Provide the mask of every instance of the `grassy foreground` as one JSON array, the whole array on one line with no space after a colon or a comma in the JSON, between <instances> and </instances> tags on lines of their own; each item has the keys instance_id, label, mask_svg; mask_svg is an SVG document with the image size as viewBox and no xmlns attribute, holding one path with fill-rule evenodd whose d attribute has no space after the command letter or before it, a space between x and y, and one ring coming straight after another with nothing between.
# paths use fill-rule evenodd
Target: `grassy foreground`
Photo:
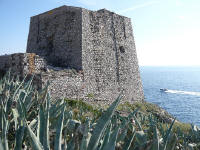
<instances>
[{"instance_id":1,"label":"grassy foreground","mask_svg":"<svg viewBox=\"0 0 200 150\"><path fill-rule=\"evenodd\" d=\"M14 80L7 74L0 82L0 149L3 150L13 149L18 150L24 149L43 150L48 150L52 149L57 150L136 150L171 150L175 149L179 150L196 150L200 149L200 130L195 126L181 123L177 121L166 112L155 105L144 102L132 104L127 103L123 104L119 104L121 99L119 96L107 109L100 109L92 107L92 106L81 101L77 101L64 99L57 100L56 103L51 103L51 97L48 91L48 86L39 92L35 90L32 85L32 78L27 82L24 81Z\"/></svg>"}]
</instances>

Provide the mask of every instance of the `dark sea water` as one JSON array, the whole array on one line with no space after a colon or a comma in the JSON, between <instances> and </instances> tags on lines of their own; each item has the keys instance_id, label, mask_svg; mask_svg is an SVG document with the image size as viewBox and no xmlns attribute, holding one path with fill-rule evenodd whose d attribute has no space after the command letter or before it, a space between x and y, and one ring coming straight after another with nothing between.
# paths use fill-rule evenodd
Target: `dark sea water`
<instances>
[{"instance_id":1,"label":"dark sea water","mask_svg":"<svg viewBox=\"0 0 200 150\"><path fill-rule=\"evenodd\" d=\"M140 71L142 79L145 97L146 101L151 102L157 104L166 110L175 117L179 120L183 122L197 124L200 128L200 67L140 67ZM165 88L169 90L165 92L160 91L161 88Z\"/></svg>"}]
</instances>

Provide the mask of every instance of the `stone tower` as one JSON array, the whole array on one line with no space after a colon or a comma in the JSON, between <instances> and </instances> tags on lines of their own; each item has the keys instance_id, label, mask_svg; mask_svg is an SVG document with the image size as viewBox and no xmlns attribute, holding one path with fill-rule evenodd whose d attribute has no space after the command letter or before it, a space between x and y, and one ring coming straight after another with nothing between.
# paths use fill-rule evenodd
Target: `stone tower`
<instances>
[{"instance_id":1,"label":"stone tower","mask_svg":"<svg viewBox=\"0 0 200 150\"><path fill-rule=\"evenodd\" d=\"M104 103L109 103L116 99L119 94L122 93L125 101L133 102L134 101L142 101L144 97L142 85L139 70L132 27L130 18L124 17L104 9L96 11L92 11L82 8L66 6L63 6L44 13L31 17L29 35L27 45L27 53L34 53L39 57L45 60L46 67L56 68L60 68L59 71L54 71L54 75L48 75L52 73L44 73L43 69L41 69L40 75L42 85L49 79L51 83L51 89L52 95L56 97L63 96L70 98L76 98L77 96L82 99L89 99L98 100ZM63 70L69 70L74 69L77 73L73 76L63 72ZM38 63L31 63L36 65ZM43 64L39 66L45 66Z\"/></svg>"},{"instance_id":2,"label":"stone tower","mask_svg":"<svg viewBox=\"0 0 200 150\"><path fill-rule=\"evenodd\" d=\"M120 92L123 92L126 100L130 101L139 100L143 100L144 98L141 80L139 72L138 63L135 46L131 22L130 18L118 15L105 9L97 11L91 11L86 9L75 7L63 6L38 15L31 18L30 29L28 38L27 49L27 53L34 53L45 58L48 64L56 67L73 68L83 73L84 93L94 95L100 99L115 99Z\"/></svg>"}]
</instances>

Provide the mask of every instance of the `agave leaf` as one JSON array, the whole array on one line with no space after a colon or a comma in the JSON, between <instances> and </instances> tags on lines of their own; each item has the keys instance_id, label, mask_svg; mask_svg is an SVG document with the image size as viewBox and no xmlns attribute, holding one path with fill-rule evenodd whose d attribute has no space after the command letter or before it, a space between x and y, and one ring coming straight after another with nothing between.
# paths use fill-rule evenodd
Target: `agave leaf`
<instances>
[{"instance_id":1,"label":"agave leaf","mask_svg":"<svg viewBox=\"0 0 200 150\"><path fill-rule=\"evenodd\" d=\"M117 128L115 127L118 126L118 120L116 115L112 115L114 116L111 118L112 129L113 129Z\"/></svg>"},{"instance_id":2,"label":"agave leaf","mask_svg":"<svg viewBox=\"0 0 200 150\"><path fill-rule=\"evenodd\" d=\"M27 118L27 114L26 109L22 100L20 98L18 102L20 103L18 103L19 105L18 110L20 110L20 112L19 113L21 118L23 119Z\"/></svg>"},{"instance_id":3,"label":"agave leaf","mask_svg":"<svg viewBox=\"0 0 200 150\"><path fill-rule=\"evenodd\" d=\"M6 109L4 104L3 101L0 101L2 113L5 115L6 113Z\"/></svg>"},{"instance_id":4,"label":"agave leaf","mask_svg":"<svg viewBox=\"0 0 200 150\"><path fill-rule=\"evenodd\" d=\"M167 150L174 150L177 142L177 138L176 134L173 134L171 139L170 140L167 145Z\"/></svg>"},{"instance_id":5,"label":"agave leaf","mask_svg":"<svg viewBox=\"0 0 200 150\"><path fill-rule=\"evenodd\" d=\"M57 103L55 104L50 107L49 114L50 118L56 118L58 115L58 113L59 115L61 111L62 113L63 105L63 101L59 102L55 102Z\"/></svg>"},{"instance_id":6,"label":"agave leaf","mask_svg":"<svg viewBox=\"0 0 200 150\"><path fill-rule=\"evenodd\" d=\"M25 126L21 126L16 130L15 141L15 146L14 150L21 150L22 148L23 139L24 135Z\"/></svg>"},{"instance_id":7,"label":"agave leaf","mask_svg":"<svg viewBox=\"0 0 200 150\"><path fill-rule=\"evenodd\" d=\"M63 124L64 118L65 108L65 104L63 107L62 113L61 111L60 117L58 121L56 133L54 144L54 150L61 150L61 146L62 134Z\"/></svg>"},{"instance_id":8,"label":"agave leaf","mask_svg":"<svg viewBox=\"0 0 200 150\"><path fill-rule=\"evenodd\" d=\"M74 150L75 148L75 138L73 137L69 142L67 146L67 150Z\"/></svg>"},{"instance_id":9,"label":"agave leaf","mask_svg":"<svg viewBox=\"0 0 200 150\"><path fill-rule=\"evenodd\" d=\"M70 111L66 111L64 116L65 116L63 124L63 128L68 126L69 120L72 120L72 112Z\"/></svg>"},{"instance_id":10,"label":"agave leaf","mask_svg":"<svg viewBox=\"0 0 200 150\"><path fill-rule=\"evenodd\" d=\"M24 103L27 96L27 92L23 89L20 89L19 92L18 96L19 95L18 99L22 101Z\"/></svg>"},{"instance_id":11,"label":"agave leaf","mask_svg":"<svg viewBox=\"0 0 200 150\"><path fill-rule=\"evenodd\" d=\"M122 132L119 136L117 140L117 143L121 141L125 141L124 140L127 134L128 130L128 128L121 128L122 130Z\"/></svg>"},{"instance_id":12,"label":"agave leaf","mask_svg":"<svg viewBox=\"0 0 200 150\"><path fill-rule=\"evenodd\" d=\"M111 130L111 126L113 125L108 125L107 129L106 127L105 135L103 139L103 144L102 142L100 150L104 150L105 147L108 143L110 138Z\"/></svg>"},{"instance_id":13,"label":"agave leaf","mask_svg":"<svg viewBox=\"0 0 200 150\"><path fill-rule=\"evenodd\" d=\"M139 108L137 108L137 109L133 111L133 112L128 115L128 120L129 120L133 117L134 117L137 112L138 112Z\"/></svg>"},{"instance_id":14,"label":"agave leaf","mask_svg":"<svg viewBox=\"0 0 200 150\"><path fill-rule=\"evenodd\" d=\"M34 73L29 80L27 81L29 82L25 82L25 84L24 88L27 92L30 91L32 83L34 77Z\"/></svg>"},{"instance_id":15,"label":"agave leaf","mask_svg":"<svg viewBox=\"0 0 200 150\"><path fill-rule=\"evenodd\" d=\"M120 128L124 131L120 134L120 135L117 140L117 142L122 141L124 140L126 135L127 135L128 129L126 126L129 124L132 117L136 115L134 114L137 113L139 109L136 109L136 110L129 114L128 118L127 116L128 120L128 121L124 119L123 120ZM134 131L134 128L133 129Z\"/></svg>"},{"instance_id":16,"label":"agave leaf","mask_svg":"<svg viewBox=\"0 0 200 150\"><path fill-rule=\"evenodd\" d=\"M188 150L194 150L194 146L192 144L188 144L187 147Z\"/></svg>"},{"instance_id":17,"label":"agave leaf","mask_svg":"<svg viewBox=\"0 0 200 150\"><path fill-rule=\"evenodd\" d=\"M27 97L25 99L24 104L26 108L26 111L29 111L31 107L34 103L36 101L33 101L33 98L34 92L29 92L31 93L28 93Z\"/></svg>"},{"instance_id":18,"label":"agave leaf","mask_svg":"<svg viewBox=\"0 0 200 150\"><path fill-rule=\"evenodd\" d=\"M153 134L154 132L153 136L153 140L152 149L155 150L159 150L159 139L158 130L156 126L154 126L153 129Z\"/></svg>"},{"instance_id":19,"label":"agave leaf","mask_svg":"<svg viewBox=\"0 0 200 150\"><path fill-rule=\"evenodd\" d=\"M0 136L0 150L4 150L1 138Z\"/></svg>"},{"instance_id":20,"label":"agave leaf","mask_svg":"<svg viewBox=\"0 0 200 150\"><path fill-rule=\"evenodd\" d=\"M50 149L49 138L49 113L50 101L50 97L49 99L48 95L46 99L45 97L46 103L45 109L44 107L41 103L38 117L38 121L37 136L42 144L45 150L49 150Z\"/></svg>"},{"instance_id":21,"label":"agave leaf","mask_svg":"<svg viewBox=\"0 0 200 150\"><path fill-rule=\"evenodd\" d=\"M40 105L39 115L38 119L39 117L38 122L38 129L37 136L43 146L43 140L45 129L45 118L44 109L42 105Z\"/></svg>"},{"instance_id":22,"label":"agave leaf","mask_svg":"<svg viewBox=\"0 0 200 150\"><path fill-rule=\"evenodd\" d=\"M165 131L162 125L163 124L159 124L160 129L159 127L160 130L159 130L163 139L165 136Z\"/></svg>"},{"instance_id":23,"label":"agave leaf","mask_svg":"<svg viewBox=\"0 0 200 150\"><path fill-rule=\"evenodd\" d=\"M12 110L13 115L15 124L15 130L17 130L18 120L19 114L17 109L15 108L13 109Z\"/></svg>"},{"instance_id":24,"label":"agave leaf","mask_svg":"<svg viewBox=\"0 0 200 150\"><path fill-rule=\"evenodd\" d=\"M94 130L88 146L88 150L94 150L96 149L98 145L103 132L107 126L109 122L110 121L113 114L120 101L121 97L120 95L111 105L107 110L99 119L97 122L97 123Z\"/></svg>"},{"instance_id":25,"label":"agave leaf","mask_svg":"<svg viewBox=\"0 0 200 150\"><path fill-rule=\"evenodd\" d=\"M3 130L3 110L1 106L0 109L0 130Z\"/></svg>"},{"instance_id":26,"label":"agave leaf","mask_svg":"<svg viewBox=\"0 0 200 150\"><path fill-rule=\"evenodd\" d=\"M44 138L43 136L44 140L44 148L47 150L51 149L50 148L49 139L49 115L50 101L50 96L48 92L47 95L46 110L45 123L45 127Z\"/></svg>"},{"instance_id":27,"label":"agave leaf","mask_svg":"<svg viewBox=\"0 0 200 150\"><path fill-rule=\"evenodd\" d=\"M80 150L87 150L88 145L90 137L91 137L91 135L89 131L89 128L90 124L89 120L87 120L84 127L86 128L84 128L83 137L81 143Z\"/></svg>"},{"instance_id":28,"label":"agave leaf","mask_svg":"<svg viewBox=\"0 0 200 150\"><path fill-rule=\"evenodd\" d=\"M166 133L164 140L164 150L166 150L168 142L170 135L170 134L172 130L172 128L176 119L174 119Z\"/></svg>"},{"instance_id":29,"label":"agave leaf","mask_svg":"<svg viewBox=\"0 0 200 150\"><path fill-rule=\"evenodd\" d=\"M8 98L7 102L6 103L6 115L7 119L9 114L10 114L12 105L12 101L11 98Z\"/></svg>"},{"instance_id":30,"label":"agave leaf","mask_svg":"<svg viewBox=\"0 0 200 150\"><path fill-rule=\"evenodd\" d=\"M107 146L106 144L104 150L115 150L116 142L119 130L119 127L117 127L113 132L110 137L109 142L108 141Z\"/></svg>"},{"instance_id":31,"label":"agave leaf","mask_svg":"<svg viewBox=\"0 0 200 150\"><path fill-rule=\"evenodd\" d=\"M32 129L36 127L38 123L38 118L34 119L30 122L29 127Z\"/></svg>"},{"instance_id":32,"label":"agave leaf","mask_svg":"<svg viewBox=\"0 0 200 150\"><path fill-rule=\"evenodd\" d=\"M1 136L2 140L1 138L2 142L2 144L5 150L8 150L8 145L7 132L9 127L9 123L6 119L5 113L6 112L2 111L2 129Z\"/></svg>"},{"instance_id":33,"label":"agave leaf","mask_svg":"<svg viewBox=\"0 0 200 150\"><path fill-rule=\"evenodd\" d=\"M147 117L149 118L150 128L154 129L155 125L153 122L153 118L151 114Z\"/></svg>"},{"instance_id":34,"label":"agave leaf","mask_svg":"<svg viewBox=\"0 0 200 150\"><path fill-rule=\"evenodd\" d=\"M31 145L34 150L44 150L42 145L39 140L33 132L27 123L26 124L26 125L28 132Z\"/></svg>"},{"instance_id":35,"label":"agave leaf","mask_svg":"<svg viewBox=\"0 0 200 150\"><path fill-rule=\"evenodd\" d=\"M125 142L122 149L125 150L129 150L131 146L131 144L136 134L135 130L133 134L128 140L125 141Z\"/></svg>"},{"instance_id":36,"label":"agave leaf","mask_svg":"<svg viewBox=\"0 0 200 150\"><path fill-rule=\"evenodd\" d=\"M26 75L22 82L19 84L14 93L12 97L15 99L13 100L17 100L14 98L18 98L16 96L18 93L20 89L23 85L25 82L25 78L26 80L27 75Z\"/></svg>"},{"instance_id":37,"label":"agave leaf","mask_svg":"<svg viewBox=\"0 0 200 150\"><path fill-rule=\"evenodd\" d=\"M136 140L138 145L140 146L144 146L147 142L147 138L143 130L139 131L136 131Z\"/></svg>"},{"instance_id":38,"label":"agave leaf","mask_svg":"<svg viewBox=\"0 0 200 150\"><path fill-rule=\"evenodd\" d=\"M40 94L39 101L40 103L44 103L47 97L48 91L49 82L48 81L45 87Z\"/></svg>"},{"instance_id":39,"label":"agave leaf","mask_svg":"<svg viewBox=\"0 0 200 150\"><path fill-rule=\"evenodd\" d=\"M134 114L133 117L140 131L142 130L142 128L138 120Z\"/></svg>"},{"instance_id":40,"label":"agave leaf","mask_svg":"<svg viewBox=\"0 0 200 150\"><path fill-rule=\"evenodd\" d=\"M71 132L75 132L77 128L81 123L80 121L76 120L74 120L70 119L67 124L67 129Z\"/></svg>"}]
</instances>

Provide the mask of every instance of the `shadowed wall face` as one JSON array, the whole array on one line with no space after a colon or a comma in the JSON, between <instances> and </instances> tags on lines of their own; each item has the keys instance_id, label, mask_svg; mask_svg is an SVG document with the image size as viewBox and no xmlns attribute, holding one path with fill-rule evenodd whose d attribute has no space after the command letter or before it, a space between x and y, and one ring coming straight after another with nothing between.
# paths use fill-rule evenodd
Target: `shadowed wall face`
<instances>
[{"instance_id":1,"label":"shadowed wall face","mask_svg":"<svg viewBox=\"0 0 200 150\"><path fill-rule=\"evenodd\" d=\"M82 31L81 20L81 8L73 8L64 6L59 8L58 8L39 15L35 16L31 18L27 48L27 53L35 53L38 55L42 56L46 59L48 63L54 66L58 67L73 68L78 70L82 69L81 50L81 35Z\"/></svg>"}]
</instances>

